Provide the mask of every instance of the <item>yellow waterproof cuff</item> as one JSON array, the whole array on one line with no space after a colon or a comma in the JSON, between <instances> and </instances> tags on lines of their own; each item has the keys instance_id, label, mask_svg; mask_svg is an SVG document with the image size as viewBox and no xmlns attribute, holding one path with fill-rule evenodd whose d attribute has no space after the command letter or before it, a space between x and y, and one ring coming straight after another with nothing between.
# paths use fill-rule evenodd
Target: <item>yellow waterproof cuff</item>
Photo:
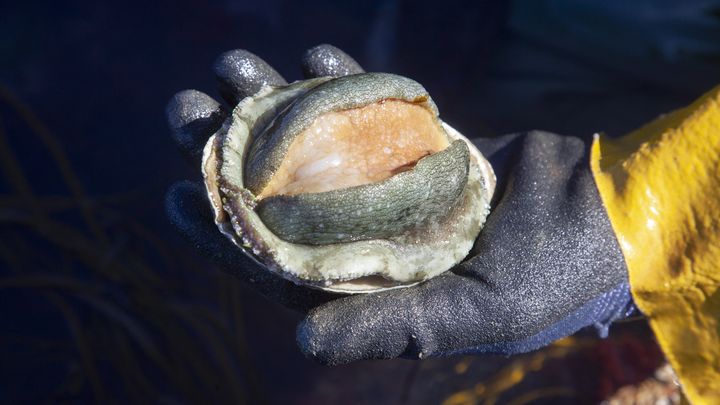
<instances>
[{"instance_id":1,"label":"yellow waterproof cuff","mask_svg":"<svg viewBox=\"0 0 720 405\"><path fill-rule=\"evenodd\" d=\"M591 166L599 191L626 260L632 292L636 304L647 317L660 345L682 382L686 396L693 403L720 403L720 87L716 87L690 106L662 117L618 140L595 136L591 152Z\"/></svg>"}]
</instances>

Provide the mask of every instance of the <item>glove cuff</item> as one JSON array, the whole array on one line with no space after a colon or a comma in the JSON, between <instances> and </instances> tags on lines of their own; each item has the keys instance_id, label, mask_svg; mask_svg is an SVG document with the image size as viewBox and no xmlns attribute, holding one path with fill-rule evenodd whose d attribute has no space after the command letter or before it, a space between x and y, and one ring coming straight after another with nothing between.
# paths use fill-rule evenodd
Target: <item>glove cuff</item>
<instances>
[{"instance_id":1,"label":"glove cuff","mask_svg":"<svg viewBox=\"0 0 720 405\"><path fill-rule=\"evenodd\" d=\"M596 321L592 324L601 338L607 338L610 325L614 322L628 317L637 311L637 309L631 296L629 284L623 282L619 287L608 292L602 295L595 300L595 317Z\"/></svg>"}]
</instances>

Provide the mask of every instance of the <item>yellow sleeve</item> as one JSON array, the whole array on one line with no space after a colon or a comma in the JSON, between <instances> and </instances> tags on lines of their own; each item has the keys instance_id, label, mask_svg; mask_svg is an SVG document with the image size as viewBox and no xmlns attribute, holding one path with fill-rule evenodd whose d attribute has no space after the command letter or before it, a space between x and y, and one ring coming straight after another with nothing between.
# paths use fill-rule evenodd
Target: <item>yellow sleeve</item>
<instances>
[{"instance_id":1,"label":"yellow sleeve","mask_svg":"<svg viewBox=\"0 0 720 405\"><path fill-rule=\"evenodd\" d=\"M636 304L647 317L660 345L681 381L686 396L694 404L720 404L720 85L688 107L664 116L618 140L596 136L591 151L591 166L599 191L626 260L632 292Z\"/></svg>"}]
</instances>

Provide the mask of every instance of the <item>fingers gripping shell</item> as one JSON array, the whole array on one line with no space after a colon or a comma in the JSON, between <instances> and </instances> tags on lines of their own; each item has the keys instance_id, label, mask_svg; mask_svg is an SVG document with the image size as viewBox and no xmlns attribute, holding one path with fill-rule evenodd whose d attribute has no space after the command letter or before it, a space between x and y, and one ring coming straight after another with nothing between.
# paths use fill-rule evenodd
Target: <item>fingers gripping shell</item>
<instances>
[{"instance_id":1,"label":"fingers gripping shell","mask_svg":"<svg viewBox=\"0 0 720 405\"><path fill-rule=\"evenodd\" d=\"M302 285L343 293L362 293L409 286L442 273L461 261L470 250L488 214L495 181L491 166L468 140L438 118L437 109L424 88L410 79L390 74L365 73L337 78L320 78L296 82L282 87L265 87L256 94L241 101L219 131L210 138L204 150L202 167L206 186L218 227L243 251L269 270Z\"/></svg>"}]
</instances>

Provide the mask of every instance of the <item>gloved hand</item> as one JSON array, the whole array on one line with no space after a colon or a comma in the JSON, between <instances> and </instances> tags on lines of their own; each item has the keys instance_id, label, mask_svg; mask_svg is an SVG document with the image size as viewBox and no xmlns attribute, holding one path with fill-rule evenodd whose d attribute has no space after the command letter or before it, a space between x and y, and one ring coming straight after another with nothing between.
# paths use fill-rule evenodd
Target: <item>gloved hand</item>
<instances>
[{"instance_id":1,"label":"gloved hand","mask_svg":"<svg viewBox=\"0 0 720 405\"><path fill-rule=\"evenodd\" d=\"M491 213L468 259L450 271L415 287L356 296L338 296L297 286L257 267L216 229L203 188L187 182L177 183L168 193L166 204L170 218L179 229L225 268L257 286L262 293L282 303L309 312L298 329L297 340L303 352L325 364L340 364L362 359L405 357L417 358L458 353L488 353L511 354L533 350L590 325L598 327L602 336L611 321L628 315L633 308L624 260L591 174L587 146L581 139L536 131L490 139L473 140L494 167L498 182ZM191 89L177 94L168 105L168 118L177 142L190 158L196 160L207 138L219 127L228 110L204 94ZM221 56L214 66L223 96L232 107L242 98L257 91L264 84L285 84L284 79L259 58L245 51L231 51ZM324 44L308 51L302 61L306 77L349 74L363 72L358 63L338 49Z\"/></svg>"},{"instance_id":2,"label":"gloved hand","mask_svg":"<svg viewBox=\"0 0 720 405\"><path fill-rule=\"evenodd\" d=\"M229 107L225 107L206 94L196 90L184 90L172 97L165 111L173 138L181 151L189 162L200 171L202 151L209 137L217 131L234 106L245 97L255 94L265 85L283 85L287 83L284 78L263 60L246 50L235 50L222 53L215 62L213 68L221 95ZM259 267L224 236L219 231L214 222L204 186L198 182L182 181L172 185L166 196L166 210L171 221L196 247L222 268L242 280L252 284L265 296L286 306L304 312L337 296L299 286ZM362 68L350 57L339 49L329 45L321 45L307 51L302 58L302 70L306 78L326 76L339 76L363 72Z\"/></svg>"}]
</instances>

